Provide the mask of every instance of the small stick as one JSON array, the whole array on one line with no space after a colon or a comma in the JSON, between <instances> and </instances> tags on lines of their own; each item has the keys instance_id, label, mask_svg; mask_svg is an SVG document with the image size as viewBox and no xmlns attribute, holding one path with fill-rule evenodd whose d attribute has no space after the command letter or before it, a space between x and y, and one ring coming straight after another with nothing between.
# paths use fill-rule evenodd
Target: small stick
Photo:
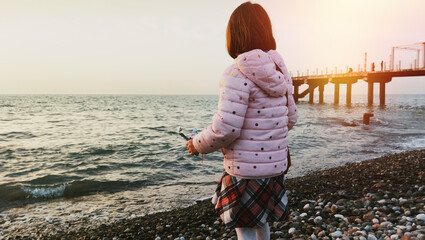
<instances>
[{"instance_id":1,"label":"small stick","mask_svg":"<svg viewBox=\"0 0 425 240\"><path fill-rule=\"evenodd\" d=\"M187 141L190 140L185 134L181 132L182 130L182 128L180 127L177 128L177 133L181 136ZM200 154L198 153L196 154L194 155L197 156ZM202 157L202 161L203 163L203 159Z\"/></svg>"},{"instance_id":2,"label":"small stick","mask_svg":"<svg viewBox=\"0 0 425 240\"><path fill-rule=\"evenodd\" d=\"M189 139L185 134L181 132L182 130L182 128L180 127L178 127L177 131L179 135L183 137L184 139L188 141Z\"/></svg>"}]
</instances>

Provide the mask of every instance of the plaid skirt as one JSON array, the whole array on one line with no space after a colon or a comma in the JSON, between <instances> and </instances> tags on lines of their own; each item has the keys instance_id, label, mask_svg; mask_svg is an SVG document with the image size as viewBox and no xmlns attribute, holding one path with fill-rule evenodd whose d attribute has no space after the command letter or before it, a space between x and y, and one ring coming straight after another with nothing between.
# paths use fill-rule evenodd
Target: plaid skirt
<instances>
[{"instance_id":1,"label":"plaid skirt","mask_svg":"<svg viewBox=\"0 0 425 240\"><path fill-rule=\"evenodd\" d=\"M212 201L221 218L228 228L243 227L259 228L263 227L266 222L271 220L278 221L287 221L289 216L288 211L288 202L286 192L284 185L285 179L283 174L272 178L256 179L243 179L232 176L225 172L222 176L219 182Z\"/></svg>"}]
</instances>

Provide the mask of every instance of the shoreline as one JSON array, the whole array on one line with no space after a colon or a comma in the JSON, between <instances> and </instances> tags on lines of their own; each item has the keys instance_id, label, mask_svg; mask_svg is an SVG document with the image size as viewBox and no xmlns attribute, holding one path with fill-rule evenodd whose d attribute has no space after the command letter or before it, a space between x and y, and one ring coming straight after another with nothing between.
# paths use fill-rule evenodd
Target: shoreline
<instances>
[{"instance_id":1,"label":"shoreline","mask_svg":"<svg viewBox=\"0 0 425 240\"><path fill-rule=\"evenodd\" d=\"M425 212L425 177L424 173L425 165L425 150L416 150L400 153L385 155L381 157L354 163L348 163L342 166L308 173L300 177L286 179L286 189L290 191L289 198L289 204L292 220L288 226L283 226L282 223L270 222L271 230L271 239L289 239L293 238L314 239L334 239L345 236L370 238L374 236L378 239L388 237L399 239L405 236L409 237L403 239L425 239L425 220L418 220ZM63 226L55 226L47 222L48 227L43 229L39 227L29 232L24 231L6 232L0 231L0 239L30 238L53 239L153 239L211 239L237 239L234 230L226 229L209 200L204 200L188 207L124 219L110 223L93 226L80 222L70 228ZM58 228L53 233L47 229ZM0 218L0 225L6 222Z\"/></svg>"}]
</instances>

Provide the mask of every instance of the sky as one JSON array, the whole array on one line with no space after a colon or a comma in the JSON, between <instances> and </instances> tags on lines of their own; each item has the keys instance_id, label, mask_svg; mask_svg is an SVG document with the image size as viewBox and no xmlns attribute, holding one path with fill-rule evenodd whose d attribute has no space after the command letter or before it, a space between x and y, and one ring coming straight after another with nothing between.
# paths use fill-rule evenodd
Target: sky
<instances>
[{"instance_id":1,"label":"sky","mask_svg":"<svg viewBox=\"0 0 425 240\"><path fill-rule=\"evenodd\" d=\"M0 0L0 94L217 94L220 78L225 68L234 62L226 51L225 32L229 17L235 8L245 1L233 0L165 0L161 1L129 0L50 0L19 0ZM368 56L368 63L388 60L393 46L425 42L425 0L296 0L266 0L252 2L261 4L267 11L271 19L278 50L292 73L319 70L351 67L355 70L364 63L365 51ZM398 78L387 84L387 94L425 94L425 78ZM402 62L402 66L407 67L416 55L409 52L398 52L395 57ZM367 94L367 83L361 81L353 86L353 94ZM333 93L332 83L325 86L325 94Z\"/></svg>"}]
</instances>

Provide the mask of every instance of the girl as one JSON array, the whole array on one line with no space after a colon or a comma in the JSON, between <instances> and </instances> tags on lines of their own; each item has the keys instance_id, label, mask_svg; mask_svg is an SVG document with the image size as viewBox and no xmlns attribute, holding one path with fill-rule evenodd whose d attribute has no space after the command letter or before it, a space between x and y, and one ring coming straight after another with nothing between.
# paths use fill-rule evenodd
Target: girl
<instances>
[{"instance_id":1,"label":"girl","mask_svg":"<svg viewBox=\"0 0 425 240\"><path fill-rule=\"evenodd\" d=\"M224 223L230 228L236 228L236 232L239 239L270 239L270 231L267 221L273 218L279 222L287 219L287 199L284 184L284 175L289 167L287 143L288 132L294 125L297 119L296 108L292 94L292 81L282 58L276 50L276 45L272 32L271 22L266 12L260 5L245 2L233 11L228 24L226 36L228 53L235 59L235 63L226 69L219 84L219 96L218 113L214 115L211 125L186 143L189 153L193 155L199 153L206 154L221 149L224 156L224 166L225 172L220 180L215 194L212 200Z\"/></svg>"}]
</instances>

